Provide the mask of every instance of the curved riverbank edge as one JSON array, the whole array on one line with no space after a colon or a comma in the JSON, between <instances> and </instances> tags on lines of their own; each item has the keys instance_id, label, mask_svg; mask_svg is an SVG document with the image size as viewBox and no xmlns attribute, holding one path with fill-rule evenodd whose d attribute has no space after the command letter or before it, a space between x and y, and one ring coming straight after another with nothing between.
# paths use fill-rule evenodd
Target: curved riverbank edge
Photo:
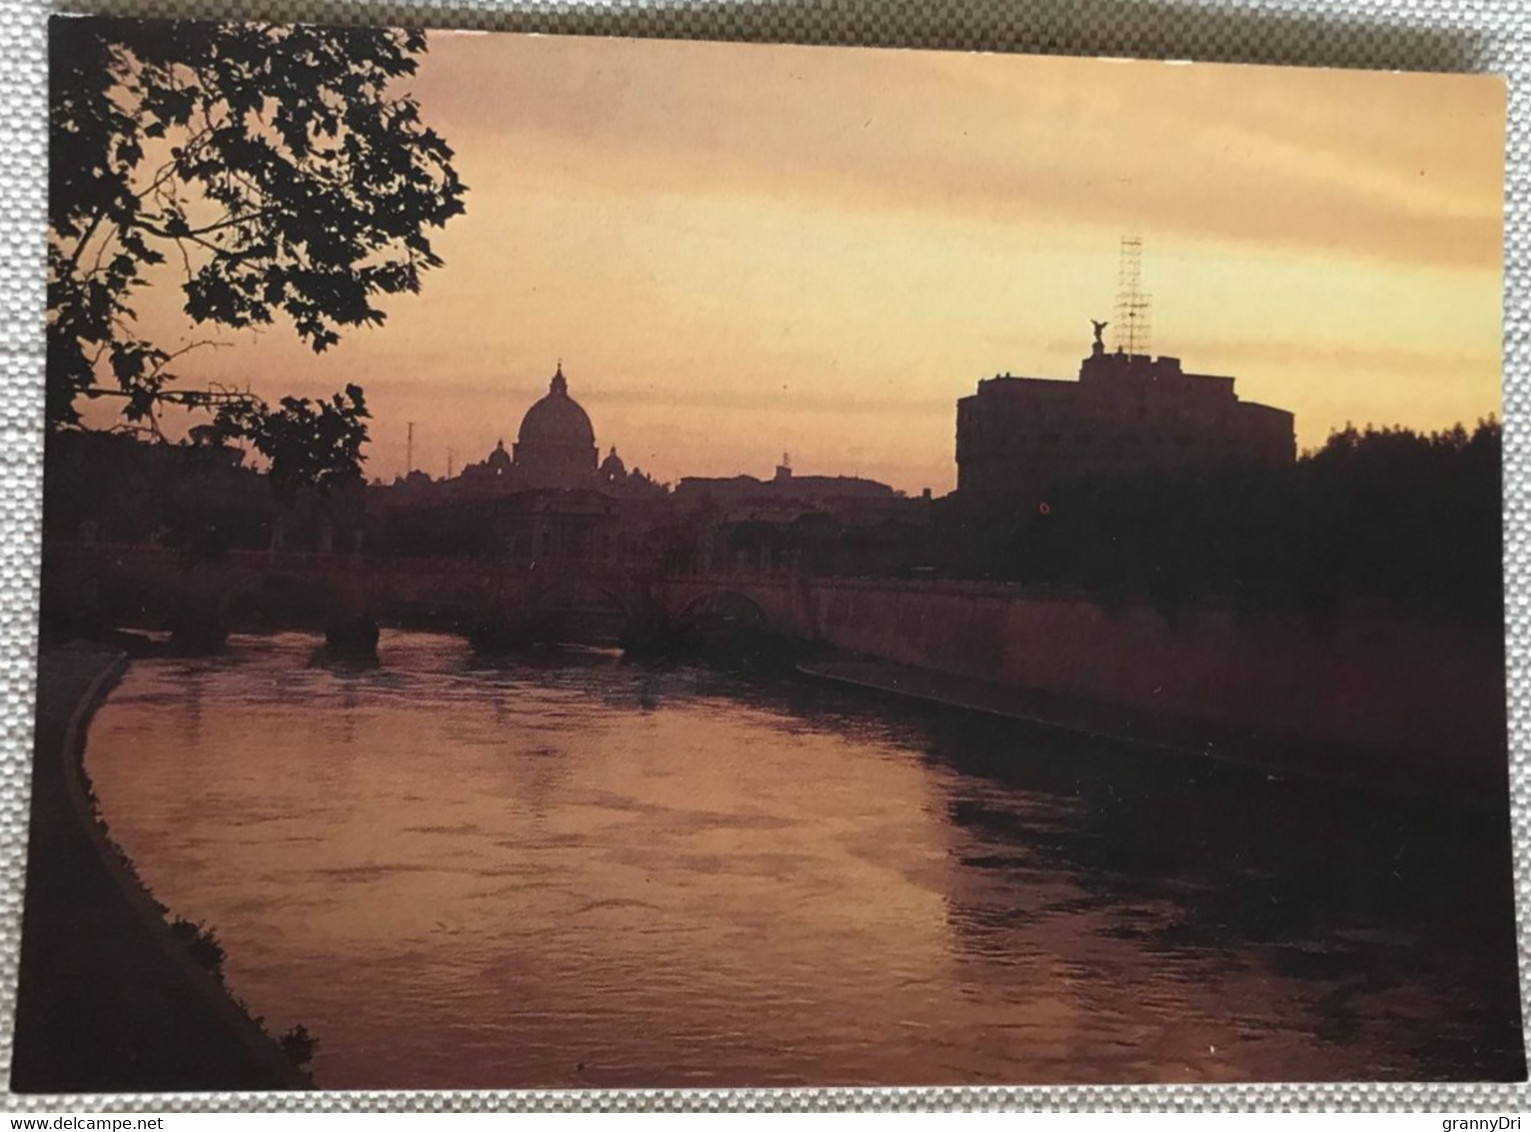
<instances>
[{"instance_id":1,"label":"curved riverbank edge","mask_svg":"<svg viewBox=\"0 0 1531 1132\"><path fill-rule=\"evenodd\" d=\"M1408 797L1421 797L1465 807L1508 810L1508 763L1496 774L1478 764L1443 767L1421 758L1224 726L1018 688L860 655L840 654L797 664L797 672L808 677L877 694L893 695L948 709L976 712L1013 720L1043 729L1122 744L1145 752L1206 759L1249 767L1277 776L1291 776Z\"/></svg>"},{"instance_id":2,"label":"curved riverbank edge","mask_svg":"<svg viewBox=\"0 0 1531 1132\"><path fill-rule=\"evenodd\" d=\"M171 933L160 908L124 860L96 813L83 760L88 723L128 666L123 653L98 646L77 644L44 650L40 656L24 915L10 1085L18 1093L83 1093L108 1091L295 1090L312 1084L212 975L196 965Z\"/></svg>"}]
</instances>

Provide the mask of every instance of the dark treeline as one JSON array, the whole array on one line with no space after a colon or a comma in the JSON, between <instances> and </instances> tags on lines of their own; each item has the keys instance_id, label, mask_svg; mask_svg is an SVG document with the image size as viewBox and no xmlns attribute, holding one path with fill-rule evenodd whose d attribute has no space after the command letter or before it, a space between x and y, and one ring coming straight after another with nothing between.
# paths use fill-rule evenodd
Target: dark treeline
<instances>
[{"instance_id":1,"label":"dark treeline","mask_svg":"<svg viewBox=\"0 0 1531 1132\"><path fill-rule=\"evenodd\" d=\"M1470 432L1461 426L1428 436L1397 428L1346 428L1287 468L1227 467L1216 470L1139 472L1127 477L1092 477L1054 488L1045 507L1014 525L1004 539L1009 575L1018 580L1080 588L1111 600L1148 599L1165 610L1218 598L1245 612L1298 609L1320 618L1356 602L1380 602L1399 610L1494 622L1502 617L1501 426L1488 419Z\"/></svg>"}]
</instances>

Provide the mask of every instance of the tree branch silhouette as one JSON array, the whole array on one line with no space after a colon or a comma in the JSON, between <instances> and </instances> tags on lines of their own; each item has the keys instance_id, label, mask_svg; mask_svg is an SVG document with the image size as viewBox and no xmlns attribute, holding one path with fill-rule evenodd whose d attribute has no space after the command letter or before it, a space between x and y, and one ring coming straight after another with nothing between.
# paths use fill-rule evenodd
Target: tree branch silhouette
<instances>
[{"instance_id":1,"label":"tree branch silhouette","mask_svg":"<svg viewBox=\"0 0 1531 1132\"><path fill-rule=\"evenodd\" d=\"M81 427L80 398L121 397L124 422L152 422L158 405L214 410L220 435L282 452L282 492L359 477L367 414L359 387L320 401L287 398L274 408L255 396L178 389L174 365L190 348L169 350L142 331L130 298L143 287L177 286L151 277L173 249L185 273L178 285L182 308L194 323L241 329L285 321L317 354L338 342L344 329L384 323L383 296L419 292L424 273L442 264L429 235L463 210L464 193L447 142L422 122L415 100L395 93L427 47L424 33L400 30L57 17L52 22L47 420L50 430Z\"/></svg>"}]
</instances>

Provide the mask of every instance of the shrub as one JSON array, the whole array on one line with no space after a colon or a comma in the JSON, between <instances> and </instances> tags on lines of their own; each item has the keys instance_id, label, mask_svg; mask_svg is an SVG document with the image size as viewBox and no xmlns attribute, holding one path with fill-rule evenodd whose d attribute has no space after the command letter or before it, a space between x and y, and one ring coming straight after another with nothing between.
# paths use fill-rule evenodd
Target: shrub
<instances>
[{"instance_id":1,"label":"shrub","mask_svg":"<svg viewBox=\"0 0 1531 1132\"><path fill-rule=\"evenodd\" d=\"M222 966L226 953L212 928L199 921L194 922L178 916L169 925L170 932L186 949L192 960L221 982L223 977Z\"/></svg>"}]
</instances>

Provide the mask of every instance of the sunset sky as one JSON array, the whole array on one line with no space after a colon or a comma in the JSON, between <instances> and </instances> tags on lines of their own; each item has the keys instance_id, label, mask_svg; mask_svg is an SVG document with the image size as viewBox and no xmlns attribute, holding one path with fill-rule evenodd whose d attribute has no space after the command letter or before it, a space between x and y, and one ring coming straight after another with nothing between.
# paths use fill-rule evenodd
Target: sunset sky
<instances>
[{"instance_id":1,"label":"sunset sky","mask_svg":"<svg viewBox=\"0 0 1531 1132\"><path fill-rule=\"evenodd\" d=\"M447 265L428 276L423 294L390 299L384 328L349 332L340 346L317 358L284 326L255 335L222 333L235 347L187 356L185 380L248 383L263 394L322 394L353 380L365 387L375 417L367 474L390 478L404 470L405 421L415 421L415 464L436 475L513 441L520 418L562 358L572 394L591 412L599 444L662 478L748 472L766 477L785 451L798 472L870 475L912 492L953 487L954 401L994 372L1072 378L1091 341L1089 318L1111 318L1120 235L1142 236L1144 289L1152 294L1153 352L1180 356L1190 371L1236 375L1240 397L1294 410L1303 448L1349 420L1437 428L1499 412L1504 84L1499 79L916 52L437 33L411 89L426 120L455 147L468 210L434 240ZM175 337L200 338L163 290L139 309Z\"/></svg>"}]
</instances>

